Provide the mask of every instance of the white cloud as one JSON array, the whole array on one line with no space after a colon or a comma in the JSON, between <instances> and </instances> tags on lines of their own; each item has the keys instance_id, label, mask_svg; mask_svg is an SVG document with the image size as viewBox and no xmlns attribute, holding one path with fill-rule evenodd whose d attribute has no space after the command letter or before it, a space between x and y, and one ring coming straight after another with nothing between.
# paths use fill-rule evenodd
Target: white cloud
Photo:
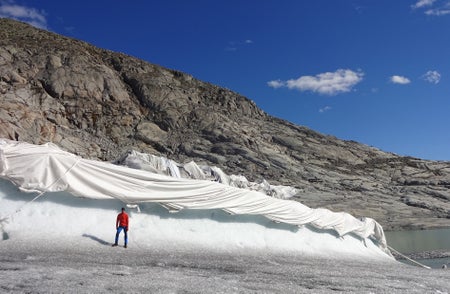
<instances>
[{"instance_id":1,"label":"white cloud","mask_svg":"<svg viewBox=\"0 0 450 294\"><path fill-rule=\"evenodd\" d=\"M404 85L405 84L409 84L411 81L407 78L402 76L394 75L395 76L391 76L390 80L391 82L396 84L400 84Z\"/></svg>"},{"instance_id":2,"label":"white cloud","mask_svg":"<svg viewBox=\"0 0 450 294\"><path fill-rule=\"evenodd\" d=\"M426 81L434 84L438 84L440 81L441 76L439 72L435 71L428 71L421 77Z\"/></svg>"},{"instance_id":3,"label":"white cloud","mask_svg":"<svg viewBox=\"0 0 450 294\"><path fill-rule=\"evenodd\" d=\"M243 41L231 41L229 42L227 47L225 47L225 51L232 51L232 52L236 51L242 47L243 46L250 45L254 43L253 40L249 39L247 39Z\"/></svg>"},{"instance_id":4,"label":"white cloud","mask_svg":"<svg viewBox=\"0 0 450 294\"><path fill-rule=\"evenodd\" d=\"M232 52L237 51L237 47L230 46L226 46L228 47L225 47L225 51L228 51Z\"/></svg>"},{"instance_id":5,"label":"white cloud","mask_svg":"<svg viewBox=\"0 0 450 294\"><path fill-rule=\"evenodd\" d=\"M441 9L432 9L425 11L425 14L428 15L440 16L450 14L450 9L445 9L439 8Z\"/></svg>"},{"instance_id":6,"label":"white cloud","mask_svg":"<svg viewBox=\"0 0 450 294\"><path fill-rule=\"evenodd\" d=\"M320 109L319 110L320 113L323 113L332 109L332 107L328 106L326 106Z\"/></svg>"},{"instance_id":7,"label":"white cloud","mask_svg":"<svg viewBox=\"0 0 450 294\"><path fill-rule=\"evenodd\" d=\"M334 72L328 72L319 74L315 76L303 76L297 79L291 79L286 82L288 89L295 89L301 91L310 91L315 92L321 94L331 95L335 95L340 93L349 92L353 86L362 81L364 73L360 72L355 72L351 70L347 69L339 69Z\"/></svg>"},{"instance_id":8,"label":"white cloud","mask_svg":"<svg viewBox=\"0 0 450 294\"><path fill-rule=\"evenodd\" d=\"M446 1L448 2L445 4L435 5L435 2L437 2L437 0L420 0L415 3L415 4L411 6L414 9L427 9L423 12L427 15L434 16L441 16L450 14L450 2Z\"/></svg>"},{"instance_id":9,"label":"white cloud","mask_svg":"<svg viewBox=\"0 0 450 294\"><path fill-rule=\"evenodd\" d=\"M0 18L10 18L18 20L24 22L28 23L38 28L47 29L46 13L37 9L30 7L15 4L15 1L2 1L0 4Z\"/></svg>"},{"instance_id":10,"label":"white cloud","mask_svg":"<svg viewBox=\"0 0 450 294\"><path fill-rule=\"evenodd\" d=\"M267 82L268 86L277 89L275 88L280 88L285 86L286 84L286 83L280 80L274 80Z\"/></svg>"},{"instance_id":11,"label":"white cloud","mask_svg":"<svg viewBox=\"0 0 450 294\"><path fill-rule=\"evenodd\" d=\"M420 8L433 5L433 3L437 0L420 0L416 2L417 3L411 6L414 8Z\"/></svg>"},{"instance_id":12,"label":"white cloud","mask_svg":"<svg viewBox=\"0 0 450 294\"><path fill-rule=\"evenodd\" d=\"M277 80L268 82L268 85L275 88L286 87L290 89L295 89L301 91L309 91L321 94L330 95L335 95L337 94L351 91L352 87L361 81L362 81L364 74L361 72L357 72L347 69L338 69L338 71L322 73L315 76L302 76L297 79L292 79L285 81Z\"/></svg>"}]
</instances>

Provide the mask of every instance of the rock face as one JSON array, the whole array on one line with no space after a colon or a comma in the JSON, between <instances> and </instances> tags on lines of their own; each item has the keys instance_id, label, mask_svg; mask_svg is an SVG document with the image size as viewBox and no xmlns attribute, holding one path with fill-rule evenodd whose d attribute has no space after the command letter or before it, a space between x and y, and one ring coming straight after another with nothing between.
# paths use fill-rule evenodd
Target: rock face
<instances>
[{"instance_id":1,"label":"rock face","mask_svg":"<svg viewBox=\"0 0 450 294\"><path fill-rule=\"evenodd\" d=\"M51 141L68 151L87 158L113 160L130 149L167 157L181 163L193 160L198 163L221 167L228 174L244 175L251 181L266 179L272 184L294 186L300 191L294 198L311 207L325 207L335 211L345 211L357 216L373 217L387 229L427 228L450 226L450 162L429 161L387 153L352 141L339 140L271 116L261 110L250 100L234 92L200 81L185 73L160 67L126 55L97 48L86 43L34 28L25 24L0 18L0 137L38 144Z\"/></svg>"}]
</instances>

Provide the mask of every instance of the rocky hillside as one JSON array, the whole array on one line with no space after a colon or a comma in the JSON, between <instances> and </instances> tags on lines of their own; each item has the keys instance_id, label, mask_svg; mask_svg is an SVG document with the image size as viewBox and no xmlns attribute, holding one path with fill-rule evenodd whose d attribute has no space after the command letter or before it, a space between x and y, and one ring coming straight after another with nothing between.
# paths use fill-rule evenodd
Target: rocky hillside
<instances>
[{"instance_id":1,"label":"rocky hillside","mask_svg":"<svg viewBox=\"0 0 450 294\"><path fill-rule=\"evenodd\" d=\"M167 157L181 163L193 160L200 164L206 164L219 167L229 174L243 175L253 181L265 179L274 184L294 186L300 191L295 199L311 207L324 207L337 211L347 211L356 216L372 216L387 229L408 228L424 228L450 226L450 163L423 160L387 153L356 142L340 140L268 115L260 109L250 100L234 92L200 81L185 73L168 69L122 54L101 49L80 41L68 38L7 19L0 19L0 137L36 143L53 142L66 150L87 158L114 160L129 149Z\"/></svg>"}]
</instances>

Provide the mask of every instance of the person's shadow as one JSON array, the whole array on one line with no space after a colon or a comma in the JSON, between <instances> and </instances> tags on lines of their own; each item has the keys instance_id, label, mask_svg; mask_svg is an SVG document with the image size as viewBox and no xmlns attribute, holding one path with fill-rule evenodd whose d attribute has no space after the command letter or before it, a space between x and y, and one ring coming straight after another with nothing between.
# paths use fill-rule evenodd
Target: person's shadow
<instances>
[{"instance_id":1,"label":"person's shadow","mask_svg":"<svg viewBox=\"0 0 450 294\"><path fill-rule=\"evenodd\" d=\"M108 242L97 237L92 235L87 234L83 234L82 236L88 238L89 238L103 245L110 245L110 242Z\"/></svg>"}]
</instances>

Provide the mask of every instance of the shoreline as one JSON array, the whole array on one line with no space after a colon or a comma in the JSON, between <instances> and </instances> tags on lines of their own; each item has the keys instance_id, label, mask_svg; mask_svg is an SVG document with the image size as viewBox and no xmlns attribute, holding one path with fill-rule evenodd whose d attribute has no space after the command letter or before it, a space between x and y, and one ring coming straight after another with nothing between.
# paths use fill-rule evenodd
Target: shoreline
<instances>
[{"instance_id":1,"label":"shoreline","mask_svg":"<svg viewBox=\"0 0 450 294\"><path fill-rule=\"evenodd\" d=\"M401 253L404 255L414 260L433 259L446 258L450 258L450 250L443 249L439 249L437 250L433 250L417 252L409 253ZM392 254L396 260L405 260L405 258L401 256L394 252L392 252Z\"/></svg>"}]
</instances>

